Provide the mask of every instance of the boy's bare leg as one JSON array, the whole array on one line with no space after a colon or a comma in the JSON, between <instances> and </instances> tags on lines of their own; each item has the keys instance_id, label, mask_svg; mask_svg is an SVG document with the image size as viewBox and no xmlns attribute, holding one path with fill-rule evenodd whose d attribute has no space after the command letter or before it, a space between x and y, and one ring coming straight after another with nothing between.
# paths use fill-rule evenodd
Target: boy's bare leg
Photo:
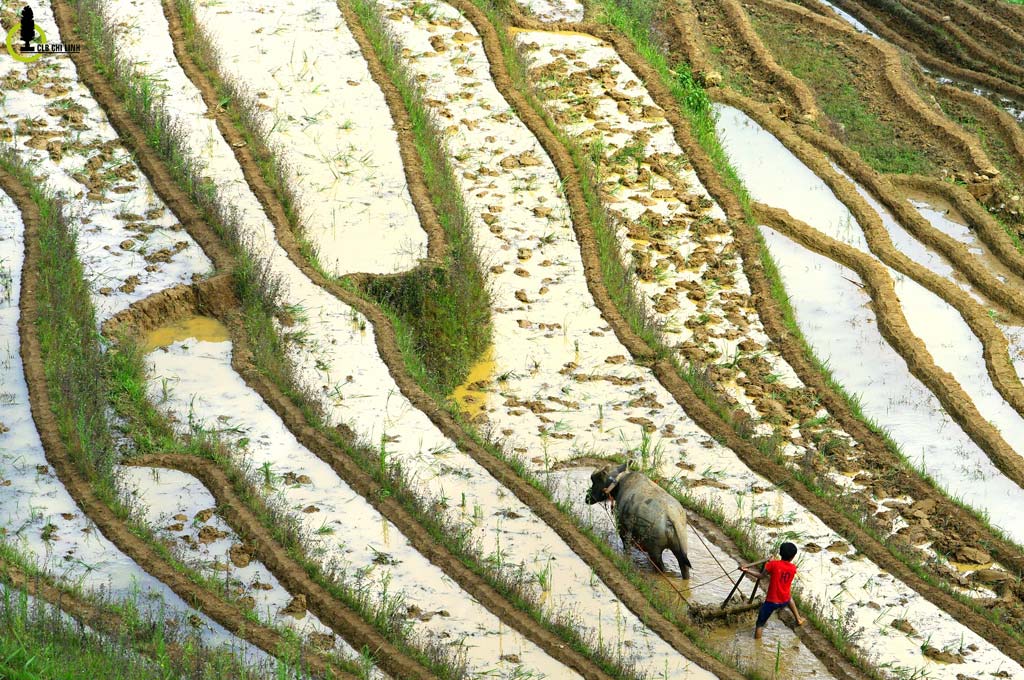
<instances>
[{"instance_id":1,"label":"boy's bare leg","mask_svg":"<svg viewBox=\"0 0 1024 680\"><path fill-rule=\"evenodd\" d=\"M791 599L788 604L789 609L793 615L796 621L796 625L800 626L804 624L804 620L799 614L794 601Z\"/></svg>"},{"instance_id":2,"label":"boy's bare leg","mask_svg":"<svg viewBox=\"0 0 1024 680\"><path fill-rule=\"evenodd\" d=\"M762 635L763 627L755 627L754 636L754 640L758 640L762 639Z\"/></svg>"}]
</instances>

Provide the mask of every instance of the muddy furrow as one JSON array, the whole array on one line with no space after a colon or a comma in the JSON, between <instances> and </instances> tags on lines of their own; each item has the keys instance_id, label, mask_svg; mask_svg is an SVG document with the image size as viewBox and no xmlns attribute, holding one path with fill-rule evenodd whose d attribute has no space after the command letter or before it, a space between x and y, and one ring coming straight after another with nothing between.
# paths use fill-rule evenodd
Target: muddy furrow
<instances>
[{"instance_id":1,"label":"muddy furrow","mask_svg":"<svg viewBox=\"0 0 1024 680\"><path fill-rule=\"evenodd\" d=\"M968 621L975 630L983 630L990 641L1021 656L1010 637L935 587L929 585L892 557L886 548L853 523L829 507L808 490L792 483L791 473L782 466L769 462L748 442L742 440L699 399L679 376L668 361L655 363L655 372L661 382L701 428L727 443L747 468L756 469L782 488L796 501L853 540L860 549L877 564L883 565L904 583L912 584L917 591L961 621ZM511 89L504 94L538 137L561 172L570 204L581 209L573 215L581 250L589 254L584 260L589 284L597 299L607 301L608 308L602 310L622 342L640 355L647 355L651 351L622 321L603 286L592 233L589 228L582 198L570 158L546 129L519 94ZM461 0L456 5L474 24L484 38L493 75L500 85L507 75L501 75L503 62L496 35L485 27L480 28L484 19L473 6ZM658 85L658 77L647 69L620 37L599 27L586 26L587 32L595 33L614 44L630 65L649 84ZM712 498L721 493L713 487L701 486L695 491ZM720 449L717 453L719 464L733 454ZM877 620L877 611L870 618ZM939 609L931 609L940 616Z\"/></svg>"},{"instance_id":2,"label":"muddy furrow","mask_svg":"<svg viewBox=\"0 0 1024 680\"><path fill-rule=\"evenodd\" d=\"M925 40L925 47L934 54L949 58L949 45L955 46L955 57L957 61L970 68L988 73L994 77L1010 83L1018 83L1024 70L1016 61L1020 58L1020 43L1009 49L1004 46L999 38L994 38L983 43L974 38L980 27L972 19L969 12L972 8L968 5L948 7L944 8L926 1L904 0L902 7L911 12L925 25L938 27L932 34L933 40ZM1004 40L1012 40L1013 28L1003 26L997 19L989 19L990 23L1000 26L995 32ZM922 35L897 21L897 25L902 26L906 37L920 44ZM878 0L869 0L873 9L891 15L885 8L878 6Z\"/></svg>"},{"instance_id":3,"label":"muddy furrow","mask_svg":"<svg viewBox=\"0 0 1024 680\"><path fill-rule=\"evenodd\" d=\"M941 93L963 104L975 115L982 119L990 126L995 129L1006 145L1012 152L1014 167L1019 177L1024 177L1024 133L1019 122L1003 108L995 105L987 98L960 88L944 84L939 87Z\"/></svg>"},{"instance_id":4,"label":"muddy furrow","mask_svg":"<svg viewBox=\"0 0 1024 680\"><path fill-rule=\"evenodd\" d=\"M272 192L262 179L246 149L234 143L237 134L227 121L219 121L221 130L234 150L250 184L273 222L278 240L284 246L292 260L308 277L340 300L356 309L368 319L375 329L375 339L380 355L391 368L391 373L403 394L410 399L412 406L427 414L458 447L478 463L502 485L509 487L509 480L515 479L514 493L542 519L552 526L573 551L584 555L588 564L594 569L594 561L604 562L596 571L601 576L617 573L615 569L554 507L524 481L518 479L507 465L495 461L476 445L418 387L404 371L393 330L387 319L376 307L320 276L301 257L284 215ZM646 618L653 610L620 575L611 586L614 593L625 600L628 608ZM281 411L286 404L266 392L267 385L254 385L296 433L302 419ZM363 474L365 481L362 485L351 476L358 473L358 467L349 460L347 474L338 473L357 488L373 483ZM364 47L364 54L374 70L378 69L357 23L352 22L355 37ZM319 455L324 451L325 442L302 441ZM677 632L681 645L695 653L686 638ZM344 459L332 452L329 462L335 466Z\"/></svg>"},{"instance_id":5,"label":"muddy furrow","mask_svg":"<svg viewBox=\"0 0 1024 680\"><path fill-rule=\"evenodd\" d=\"M661 332L660 340L681 362L707 366L704 378L719 387L735 417L766 434L776 432L784 438L785 455L798 459L807 456L820 432L802 429L800 424L820 416L811 396L765 337L749 294L734 238L723 213L700 184L661 109L655 105L640 80L609 45L589 35L529 31L514 35L547 110L564 132L586 148L600 178L599 191L605 202L623 261L631 263L636 298L649 304L645 310L650 322ZM619 413L608 414L607 403L599 424L612 433L621 428ZM505 417L500 406L492 403L486 412L494 426L497 419L513 429L516 422ZM576 432L575 446L593 446L598 438ZM661 436L675 440L674 426L660 428ZM505 441L528 445L524 431ZM658 405L648 402L647 407L657 411ZM544 378L557 389L557 381Z\"/></svg>"},{"instance_id":6,"label":"muddy furrow","mask_svg":"<svg viewBox=\"0 0 1024 680\"><path fill-rule=\"evenodd\" d=\"M1019 101L1024 101L1024 88L1016 83L1006 81L990 74L951 61L926 49L916 42L908 39L883 18L879 17L868 5L860 0L833 0L834 4L854 17L883 39L913 55L924 66L962 81L975 84ZM819 4L815 11L829 13L829 8Z\"/></svg>"},{"instance_id":7,"label":"muddy furrow","mask_svg":"<svg viewBox=\"0 0 1024 680\"><path fill-rule=\"evenodd\" d=\"M332 276L364 273L388 275L404 272L416 266L426 256L436 257L440 254L437 238L440 226L415 205L425 203L425 192L414 201L410 193L426 191L410 155L416 153L407 140L409 120L370 114L387 109L386 95L372 83L366 64L349 56L357 48L350 36L334 34L334 17L319 10L315 5L283 4L278 7L275 40L259 46L259 68L242 68L241 86L227 88L243 118L268 112L274 123L265 127L260 142L273 150L275 167L287 189L290 210L322 269ZM172 1L121 4L118 0L108 3L109 24L116 26L122 16L150 26L166 20L178 65L182 63L185 33ZM330 36L336 40L323 43L317 54L302 52L302 59L292 59L297 53L285 47L296 37L289 29L300 24L308 36ZM122 52L133 60L143 61L146 57L144 34L122 33ZM219 54L212 42L198 37L196 50L208 69L219 70ZM146 65L150 73L174 64L155 63ZM163 59L173 56L161 49Z\"/></svg>"},{"instance_id":8,"label":"muddy furrow","mask_svg":"<svg viewBox=\"0 0 1024 680\"><path fill-rule=\"evenodd\" d=\"M755 213L760 221L807 248L847 267L858 274L872 298L880 331L895 348L904 343L904 339L910 332L898 304L891 301L895 296L891 278L873 260L854 248L829 237L810 226L797 220L784 211L763 204L753 203ZM1021 653L1021 645L1000 631L993 637L986 637L1000 645L1000 649L1009 655L1019 657ZM965 611L965 606L953 600L953 609L944 606L947 612ZM985 620L982 629L994 629L995 625ZM969 621L957 613L957 619L966 623ZM978 616L972 614L972 618L977 622Z\"/></svg>"},{"instance_id":9,"label":"muddy furrow","mask_svg":"<svg viewBox=\"0 0 1024 680\"><path fill-rule=\"evenodd\" d=\"M978 280L979 268L962 262L973 259L951 242L940 237L934 240L924 222L910 214L903 213L900 220L919 239L935 247L949 259L961 268L971 281L985 289L994 284L996 291L987 291L988 296L1001 303L1020 306L1020 293L1003 286L997 281L986 283ZM985 98L958 88L942 85L941 90L950 96L970 104L973 111L996 128L1016 156L1017 163L1024 169L1024 134L1014 118ZM1014 271L1024 272L1019 263L1021 259L1020 253L1007 238L1005 230L1000 228L995 231L980 231L987 246ZM759 58L763 60L773 58L755 32L741 31L744 47L757 54L766 51L765 56ZM788 87L795 91L808 88L805 83L784 71L784 77ZM751 20L740 8L735 21L749 26ZM880 192L872 187L872 192L885 196L893 196L887 192ZM882 202L895 211L891 200L887 199ZM983 196L984 187L979 185L977 189L979 196ZM724 3L734 3L738 0L720 0ZM798 125L797 130L802 131L804 127Z\"/></svg>"},{"instance_id":10,"label":"muddy furrow","mask_svg":"<svg viewBox=\"0 0 1024 680\"><path fill-rule=\"evenodd\" d=\"M401 368L400 354L390 324L379 310L331 282L318 277L297 255L298 250L282 216L276 208L272 208L278 238L294 256L293 261L321 286L365 314L376 330L375 336L381 356L391 365L391 374L412 405L428 415L446 436L456 443L460 449L513 493L543 520L553 528L572 550L583 557L587 563L640 620L648 621L648 626L689 658L702 655L682 633L663 620L606 558L542 495L517 476L507 465L492 458L457 426L451 418L425 395ZM250 184L265 197L264 205L273 204L273 198L257 176L248 175ZM731 672L719 663L714 669L720 676ZM358 40L363 40L357 24L352 22ZM372 63L372 51L365 51L365 55ZM660 621L660 625L652 626L649 620ZM232 132L225 129L226 136Z\"/></svg>"},{"instance_id":11,"label":"muddy furrow","mask_svg":"<svg viewBox=\"0 0 1024 680\"><path fill-rule=\"evenodd\" d=\"M875 55L875 65L894 105L917 121L920 126L935 136L936 140L951 145L969 164L973 171L983 177L990 178L999 174L982 149L979 142L921 100L906 79L899 53L892 46L860 33L843 21L818 14L801 6L779 0L751 0L755 5L788 18L813 30L839 34L849 43L868 50Z\"/></svg>"},{"instance_id":12,"label":"muddy furrow","mask_svg":"<svg viewBox=\"0 0 1024 680\"><path fill-rule=\"evenodd\" d=\"M820 115L813 92L799 79L778 64L774 57L762 42L750 22L739 0L718 0L731 28L741 41L744 47L753 55L753 59L760 65L767 74L768 81L789 91L794 100L798 102L801 116L804 120L811 121L819 119ZM691 0L680 0L687 3Z\"/></svg>"},{"instance_id":13,"label":"muddy furrow","mask_svg":"<svg viewBox=\"0 0 1024 680\"><path fill-rule=\"evenodd\" d=\"M1015 3L998 0L974 0L979 6L983 7L984 11L992 15L1000 18L1004 23L1013 28L1019 33L1024 34L1024 8Z\"/></svg>"},{"instance_id":14,"label":"muddy furrow","mask_svg":"<svg viewBox=\"0 0 1024 680\"><path fill-rule=\"evenodd\" d=\"M150 574L164 583L187 602L198 608L232 633L272 655L286 643L283 636L271 628L251 621L240 607L227 603L205 588L196 584L163 560L156 551L133 533L128 528L96 494L72 461L62 441L50 406L36 325L37 307L36 290L39 284L40 251L38 241L39 215L26 190L4 171L0 170L0 186L18 204L24 218L26 254L22 278L19 327L21 342L20 350L28 383L33 417L39 432L48 461L65 487L85 514L109 540ZM355 680L353 676L337 668L330 660L315 652L309 652L305 658L309 668L317 673Z\"/></svg>"},{"instance_id":15,"label":"muddy furrow","mask_svg":"<svg viewBox=\"0 0 1024 680\"><path fill-rule=\"evenodd\" d=\"M106 635L119 636L123 634L121 616L115 612L100 606L47 576L31 575L27 574L16 564L0 558L0 582L10 588L25 592L30 596L42 601L74 619L82 625ZM139 649L140 653L147 654L147 649ZM171 647L168 652L173 655L176 651Z\"/></svg>"}]
</instances>

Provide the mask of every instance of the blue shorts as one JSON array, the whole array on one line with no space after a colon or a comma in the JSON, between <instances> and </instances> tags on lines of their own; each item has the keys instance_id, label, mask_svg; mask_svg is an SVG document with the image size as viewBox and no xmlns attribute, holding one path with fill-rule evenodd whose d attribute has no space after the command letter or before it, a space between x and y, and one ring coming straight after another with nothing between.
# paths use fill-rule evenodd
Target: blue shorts
<instances>
[{"instance_id":1,"label":"blue shorts","mask_svg":"<svg viewBox=\"0 0 1024 680\"><path fill-rule=\"evenodd\" d=\"M789 601L782 603L772 603L766 601L761 605L756 622L756 627L759 628L764 627L768 620L775 611L786 607L789 605Z\"/></svg>"}]
</instances>

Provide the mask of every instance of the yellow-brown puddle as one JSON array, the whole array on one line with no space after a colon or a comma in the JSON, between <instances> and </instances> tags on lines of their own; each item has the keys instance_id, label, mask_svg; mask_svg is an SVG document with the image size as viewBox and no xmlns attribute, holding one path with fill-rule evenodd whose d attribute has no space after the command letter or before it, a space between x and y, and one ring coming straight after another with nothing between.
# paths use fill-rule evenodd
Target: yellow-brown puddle
<instances>
[{"instance_id":1,"label":"yellow-brown puddle","mask_svg":"<svg viewBox=\"0 0 1024 680\"><path fill-rule=\"evenodd\" d=\"M490 381L496 366L493 347L489 347L484 353L481 358L471 369L465 381L454 389L450 396L458 404L460 408L469 418L473 418L483 410L487 399L487 392L477 389L473 389L474 384L483 381Z\"/></svg>"},{"instance_id":2,"label":"yellow-brown puddle","mask_svg":"<svg viewBox=\"0 0 1024 680\"><path fill-rule=\"evenodd\" d=\"M229 330L215 318L196 315L168 325L159 327L149 332L146 336L143 349L148 352L160 347L164 347L179 341L190 339L213 342L222 342L230 340Z\"/></svg>"}]
</instances>

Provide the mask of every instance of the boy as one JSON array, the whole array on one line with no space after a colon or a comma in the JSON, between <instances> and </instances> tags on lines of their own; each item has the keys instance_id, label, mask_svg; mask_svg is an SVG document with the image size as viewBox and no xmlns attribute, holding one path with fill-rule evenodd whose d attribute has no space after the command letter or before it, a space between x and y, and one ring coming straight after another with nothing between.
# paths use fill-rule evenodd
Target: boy
<instances>
[{"instance_id":1,"label":"boy","mask_svg":"<svg viewBox=\"0 0 1024 680\"><path fill-rule=\"evenodd\" d=\"M747 567L740 567L743 572L759 579L766 574L770 579L765 601L760 608L755 627L754 638L760 640L762 636L762 630L772 614L777 610L788 606L794 617L798 626L803 625L804 621L800 616L794 603L791 598L791 585L797 570L796 565L791 562L798 551L794 543L783 542L778 551L782 559L769 561L764 566L764 574Z\"/></svg>"}]
</instances>

